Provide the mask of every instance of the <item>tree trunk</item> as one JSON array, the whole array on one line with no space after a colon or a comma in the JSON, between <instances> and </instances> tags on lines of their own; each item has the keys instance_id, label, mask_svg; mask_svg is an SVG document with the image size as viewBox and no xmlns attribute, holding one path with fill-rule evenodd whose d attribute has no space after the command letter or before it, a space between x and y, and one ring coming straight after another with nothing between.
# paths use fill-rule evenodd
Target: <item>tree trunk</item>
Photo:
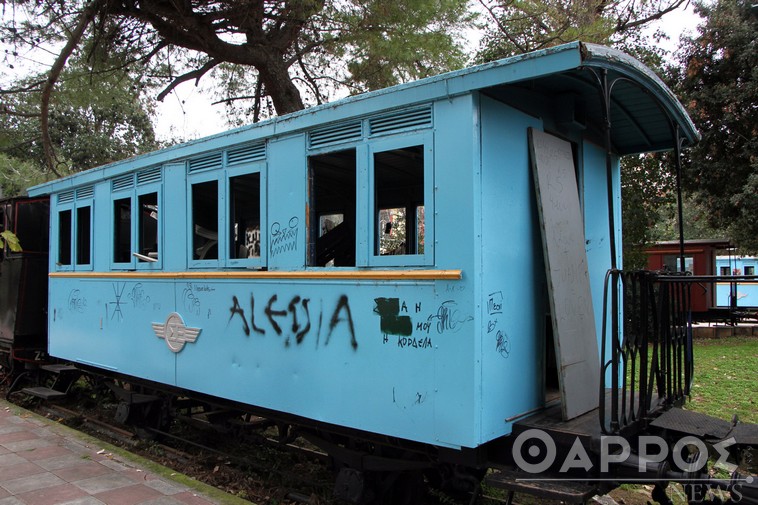
<instances>
[{"instance_id":1,"label":"tree trunk","mask_svg":"<svg viewBox=\"0 0 758 505\"><path fill-rule=\"evenodd\" d=\"M289 74L287 66L275 55L271 55L264 64L256 67L259 73L259 78L263 85L266 93L271 97L277 114L282 115L304 109L305 107L298 90Z\"/></svg>"}]
</instances>

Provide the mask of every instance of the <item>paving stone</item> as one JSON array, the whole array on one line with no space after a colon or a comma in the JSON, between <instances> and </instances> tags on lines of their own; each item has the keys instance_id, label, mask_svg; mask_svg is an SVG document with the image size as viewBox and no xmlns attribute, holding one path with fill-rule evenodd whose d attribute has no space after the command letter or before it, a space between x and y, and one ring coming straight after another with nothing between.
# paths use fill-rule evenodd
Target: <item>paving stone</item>
<instances>
[{"instance_id":1,"label":"paving stone","mask_svg":"<svg viewBox=\"0 0 758 505\"><path fill-rule=\"evenodd\" d=\"M151 480L146 480L145 485L150 487L156 490L165 495L174 495L184 491L185 489L184 487L180 487L171 483L165 481L161 479L155 479Z\"/></svg>"},{"instance_id":2,"label":"paving stone","mask_svg":"<svg viewBox=\"0 0 758 505\"><path fill-rule=\"evenodd\" d=\"M63 480L50 473L45 472L4 482L1 486L14 495L19 495L27 492L55 486L65 484Z\"/></svg>"},{"instance_id":3,"label":"paving stone","mask_svg":"<svg viewBox=\"0 0 758 505\"><path fill-rule=\"evenodd\" d=\"M214 503L186 486L145 470L129 460L121 460L101 450L98 443L78 437L76 433L35 415L7 407L7 403L0 399L0 505L210 505Z\"/></svg>"},{"instance_id":4,"label":"paving stone","mask_svg":"<svg viewBox=\"0 0 758 505\"><path fill-rule=\"evenodd\" d=\"M134 505L163 496L158 491L143 485L136 484L134 485L125 487L114 490L96 494L95 497L109 505Z\"/></svg>"},{"instance_id":5,"label":"paving stone","mask_svg":"<svg viewBox=\"0 0 758 505\"><path fill-rule=\"evenodd\" d=\"M45 472L45 470L32 462L26 462L8 466L0 467L0 483L1 483L19 478L33 475Z\"/></svg>"},{"instance_id":6,"label":"paving stone","mask_svg":"<svg viewBox=\"0 0 758 505\"><path fill-rule=\"evenodd\" d=\"M15 497L11 496L3 499L0 499L0 505L27 505L26 503Z\"/></svg>"},{"instance_id":7,"label":"paving stone","mask_svg":"<svg viewBox=\"0 0 758 505\"><path fill-rule=\"evenodd\" d=\"M108 505L103 502L92 496L87 496L82 498L75 500L59 504L60 505Z\"/></svg>"},{"instance_id":8,"label":"paving stone","mask_svg":"<svg viewBox=\"0 0 758 505\"><path fill-rule=\"evenodd\" d=\"M70 454L69 450L59 445L53 445L44 447L31 449L23 454L24 458L30 461L36 461L58 457Z\"/></svg>"},{"instance_id":9,"label":"paving stone","mask_svg":"<svg viewBox=\"0 0 758 505\"><path fill-rule=\"evenodd\" d=\"M62 479L68 482L78 481L103 475L112 472L109 468L93 461L84 461L75 465L56 470L53 473Z\"/></svg>"},{"instance_id":10,"label":"paving stone","mask_svg":"<svg viewBox=\"0 0 758 505\"><path fill-rule=\"evenodd\" d=\"M26 451L38 448L47 447L55 444L48 439L40 438L36 438L34 439L26 440L2 444L3 446L12 451L17 453L22 451Z\"/></svg>"},{"instance_id":11,"label":"paving stone","mask_svg":"<svg viewBox=\"0 0 758 505\"><path fill-rule=\"evenodd\" d=\"M133 481L127 477L119 474L111 473L78 481L72 483L89 493L94 495L103 492L128 486L133 484Z\"/></svg>"},{"instance_id":12,"label":"paving stone","mask_svg":"<svg viewBox=\"0 0 758 505\"><path fill-rule=\"evenodd\" d=\"M39 466L49 471L53 471L72 466L78 465L87 460L80 455L74 454L67 450L67 453L63 455L51 458L41 460L36 462Z\"/></svg>"},{"instance_id":13,"label":"paving stone","mask_svg":"<svg viewBox=\"0 0 758 505\"><path fill-rule=\"evenodd\" d=\"M87 496L86 492L71 484L67 483L65 484L32 491L18 495L26 503L32 505L52 505L79 499Z\"/></svg>"}]
</instances>

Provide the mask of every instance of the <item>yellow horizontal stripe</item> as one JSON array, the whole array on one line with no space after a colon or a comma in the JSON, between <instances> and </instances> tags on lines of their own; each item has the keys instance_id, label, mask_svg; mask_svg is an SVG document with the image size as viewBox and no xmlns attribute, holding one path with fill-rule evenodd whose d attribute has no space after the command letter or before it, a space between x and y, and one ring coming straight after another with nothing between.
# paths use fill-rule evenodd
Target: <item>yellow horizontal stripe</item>
<instances>
[{"instance_id":1,"label":"yellow horizontal stripe","mask_svg":"<svg viewBox=\"0 0 758 505\"><path fill-rule=\"evenodd\" d=\"M331 270L329 271L200 271L164 272L142 271L116 272L53 272L48 275L52 278L108 279L136 278L145 279L204 279L208 280L239 279L292 279L329 280L460 280L462 276L462 270L355 270L351 271Z\"/></svg>"}]
</instances>

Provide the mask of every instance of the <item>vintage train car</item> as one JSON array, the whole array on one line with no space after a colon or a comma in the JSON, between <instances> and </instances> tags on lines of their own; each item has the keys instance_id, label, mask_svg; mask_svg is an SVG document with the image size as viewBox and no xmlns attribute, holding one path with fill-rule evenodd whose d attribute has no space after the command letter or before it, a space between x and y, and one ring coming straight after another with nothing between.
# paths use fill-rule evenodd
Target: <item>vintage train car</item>
<instances>
[{"instance_id":1,"label":"vintage train car","mask_svg":"<svg viewBox=\"0 0 758 505\"><path fill-rule=\"evenodd\" d=\"M0 232L9 231L18 238L22 250L14 253L6 243L0 250L0 331L0 362L5 372L17 373L16 365L26 362L36 362L44 359L47 349L47 289L49 224L49 201L48 197L34 198L17 197L0 200Z\"/></svg>"},{"instance_id":2,"label":"vintage train car","mask_svg":"<svg viewBox=\"0 0 758 505\"><path fill-rule=\"evenodd\" d=\"M718 274L721 278L716 285L716 304L720 307L729 307L740 311L744 315L752 316L752 320L758 318L758 278L756 278L756 267L758 267L758 258L754 256L738 256L722 255L716 257L715 263ZM740 279L729 283L729 276Z\"/></svg>"},{"instance_id":3,"label":"vintage train car","mask_svg":"<svg viewBox=\"0 0 758 505\"><path fill-rule=\"evenodd\" d=\"M617 391L620 372L618 332L604 333L604 320L620 315L617 297L606 307L606 274L621 267L619 156L677 148L697 140L697 133L679 102L652 72L621 52L577 42L350 98L112 164L29 189L31 197L50 196L49 354L89 370L134 380L310 427L310 434L345 465L357 470L426 469L430 461L481 470L521 421L557 403L559 423L592 415L598 437L605 384ZM618 408L601 430L619 432ZM345 433L373 444L344 444ZM365 459L359 450L392 448ZM647 397L644 416L657 404ZM668 401L671 388L656 389Z\"/></svg>"},{"instance_id":4,"label":"vintage train car","mask_svg":"<svg viewBox=\"0 0 758 505\"><path fill-rule=\"evenodd\" d=\"M733 248L730 241L721 239L697 239L684 241L684 269L688 274L696 276L713 276L721 273L716 264L717 255L721 252ZM680 269L678 265L681 251L679 241L662 241L651 245L646 251L648 256L647 269L654 271L676 272ZM718 304L716 290L712 282L703 282L693 288L691 295L691 308L693 316L696 320L708 320L719 315L715 309Z\"/></svg>"}]
</instances>

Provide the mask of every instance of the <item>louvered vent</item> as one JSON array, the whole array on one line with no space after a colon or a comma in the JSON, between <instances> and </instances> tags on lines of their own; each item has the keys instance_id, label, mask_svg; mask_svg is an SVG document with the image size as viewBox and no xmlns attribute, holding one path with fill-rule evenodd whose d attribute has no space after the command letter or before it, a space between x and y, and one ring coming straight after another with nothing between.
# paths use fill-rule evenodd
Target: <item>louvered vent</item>
<instances>
[{"instance_id":1,"label":"louvered vent","mask_svg":"<svg viewBox=\"0 0 758 505\"><path fill-rule=\"evenodd\" d=\"M121 176L112 180L112 191L115 191L131 189L134 184L133 174L128 175Z\"/></svg>"},{"instance_id":2,"label":"louvered vent","mask_svg":"<svg viewBox=\"0 0 758 505\"><path fill-rule=\"evenodd\" d=\"M202 170L218 168L222 166L222 152L218 152L206 156L193 159L189 161L189 172L194 172Z\"/></svg>"},{"instance_id":3,"label":"louvered vent","mask_svg":"<svg viewBox=\"0 0 758 505\"><path fill-rule=\"evenodd\" d=\"M57 198L58 204L69 203L73 202L74 200L74 191L68 191L60 193L59 193Z\"/></svg>"},{"instance_id":4,"label":"louvered vent","mask_svg":"<svg viewBox=\"0 0 758 505\"><path fill-rule=\"evenodd\" d=\"M315 130L309 133L309 144L310 148L317 148L329 145L358 140L362 139L362 125L360 120L357 120Z\"/></svg>"},{"instance_id":5,"label":"louvered vent","mask_svg":"<svg viewBox=\"0 0 758 505\"><path fill-rule=\"evenodd\" d=\"M260 161L264 160L266 157L266 146L264 142L249 145L232 150L227 151L227 163L230 165L241 163Z\"/></svg>"},{"instance_id":6,"label":"louvered vent","mask_svg":"<svg viewBox=\"0 0 758 505\"><path fill-rule=\"evenodd\" d=\"M369 119L369 125L370 135L374 135L385 134L401 130L415 128L432 127L432 112L431 105L420 109L405 110L389 115Z\"/></svg>"},{"instance_id":7,"label":"louvered vent","mask_svg":"<svg viewBox=\"0 0 758 505\"><path fill-rule=\"evenodd\" d=\"M77 199L81 199L90 198L94 196L94 189L93 185L88 187L80 188L76 190L76 197Z\"/></svg>"},{"instance_id":8,"label":"louvered vent","mask_svg":"<svg viewBox=\"0 0 758 505\"><path fill-rule=\"evenodd\" d=\"M147 169L143 170L137 173L137 184L140 185L152 183L161 181L161 166L157 166Z\"/></svg>"}]
</instances>

